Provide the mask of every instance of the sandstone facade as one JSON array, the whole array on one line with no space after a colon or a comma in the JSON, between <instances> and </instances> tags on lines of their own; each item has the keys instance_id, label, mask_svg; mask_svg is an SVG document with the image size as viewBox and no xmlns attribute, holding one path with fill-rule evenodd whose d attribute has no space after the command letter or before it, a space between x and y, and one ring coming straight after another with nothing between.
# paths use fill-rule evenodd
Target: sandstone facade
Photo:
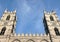
<instances>
[{"instance_id":1,"label":"sandstone facade","mask_svg":"<svg viewBox=\"0 0 60 42\"><path fill-rule=\"evenodd\" d=\"M45 29L44 27L46 33L44 34L22 34L24 33L16 35L15 31L16 27L16 19L17 21L16 14L16 10L11 12L7 10L5 10L2 17L1 16L0 23L0 42L60 42L60 22L56 14L56 12L52 11L54 12L48 12L44 11L44 16L43 21L44 25Z\"/></svg>"}]
</instances>

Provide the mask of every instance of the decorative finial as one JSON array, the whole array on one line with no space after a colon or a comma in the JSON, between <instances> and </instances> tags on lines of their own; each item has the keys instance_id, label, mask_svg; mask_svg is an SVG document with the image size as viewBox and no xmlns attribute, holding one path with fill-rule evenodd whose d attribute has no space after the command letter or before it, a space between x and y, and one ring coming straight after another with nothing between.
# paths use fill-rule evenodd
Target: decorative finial
<instances>
[{"instance_id":1,"label":"decorative finial","mask_svg":"<svg viewBox=\"0 0 60 42\"><path fill-rule=\"evenodd\" d=\"M6 13L8 11L6 7L5 12Z\"/></svg>"},{"instance_id":2,"label":"decorative finial","mask_svg":"<svg viewBox=\"0 0 60 42\"><path fill-rule=\"evenodd\" d=\"M28 36L28 34L25 34L25 36Z\"/></svg>"},{"instance_id":3,"label":"decorative finial","mask_svg":"<svg viewBox=\"0 0 60 42\"><path fill-rule=\"evenodd\" d=\"M54 15L56 13L53 9L52 12Z\"/></svg>"},{"instance_id":4,"label":"decorative finial","mask_svg":"<svg viewBox=\"0 0 60 42\"><path fill-rule=\"evenodd\" d=\"M16 13L16 10L13 11Z\"/></svg>"},{"instance_id":5,"label":"decorative finial","mask_svg":"<svg viewBox=\"0 0 60 42\"><path fill-rule=\"evenodd\" d=\"M21 36L24 36L24 33L22 33Z\"/></svg>"},{"instance_id":6,"label":"decorative finial","mask_svg":"<svg viewBox=\"0 0 60 42\"><path fill-rule=\"evenodd\" d=\"M32 36L31 32L29 35L30 36Z\"/></svg>"},{"instance_id":7,"label":"decorative finial","mask_svg":"<svg viewBox=\"0 0 60 42\"><path fill-rule=\"evenodd\" d=\"M20 36L20 34L17 35Z\"/></svg>"},{"instance_id":8,"label":"decorative finial","mask_svg":"<svg viewBox=\"0 0 60 42\"><path fill-rule=\"evenodd\" d=\"M45 9L44 12L45 13L47 13Z\"/></svg>"}]
</instances>

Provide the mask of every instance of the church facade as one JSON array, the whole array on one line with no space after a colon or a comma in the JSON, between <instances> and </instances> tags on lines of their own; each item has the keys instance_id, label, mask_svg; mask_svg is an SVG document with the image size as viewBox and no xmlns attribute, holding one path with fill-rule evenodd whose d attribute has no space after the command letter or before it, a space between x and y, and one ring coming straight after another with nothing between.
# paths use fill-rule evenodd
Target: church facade
<instances>
[{"instance_id":1,"label":"church facade","mask_svg":"<svg viewBox=\"0 0 60 42\"><path fill-rule=\"evenodd\" d=\"M0 42L60 42L60 22L56 14L56 12L52 11L54 12L48 12L44 11L44 16L43 21L44 25L45 29L44 27L45 31L45 34L22 34L24 33L16 35L15 31L16 27L16 19L17 21L16 14L16 10L12 11L12 12L5 10L2 17L1 16L0 23Z\"/></svg>"}]
</instances>

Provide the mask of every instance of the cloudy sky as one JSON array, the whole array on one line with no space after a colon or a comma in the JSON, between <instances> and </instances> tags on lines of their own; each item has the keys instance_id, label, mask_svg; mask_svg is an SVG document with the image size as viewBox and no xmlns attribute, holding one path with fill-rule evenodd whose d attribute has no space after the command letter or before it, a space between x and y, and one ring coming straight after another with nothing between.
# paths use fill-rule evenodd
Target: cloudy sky
<instances>
[{"instance_id":1,"label":"cloudy sky","mask_svg":"<svg viewBox=\"0 0 60 42\"><path fill-rule=\"evenodd\" d=\"M50 11L55 10L59 18L60 18L60 13L59 15L60 11L60 0L0 0L0 17L1 17L3 13L6 8L10 11L12 11L16 9L17 13L16 14L17 18L16 31L17 35L19 32L20 34L23 33L33 33L31 34L36 33L34 34L38 33L40 34L41 33L45 33L44 28L43 22L43 18L44 14L43 15L43 10Z\"/></svg>"}]
</instances>

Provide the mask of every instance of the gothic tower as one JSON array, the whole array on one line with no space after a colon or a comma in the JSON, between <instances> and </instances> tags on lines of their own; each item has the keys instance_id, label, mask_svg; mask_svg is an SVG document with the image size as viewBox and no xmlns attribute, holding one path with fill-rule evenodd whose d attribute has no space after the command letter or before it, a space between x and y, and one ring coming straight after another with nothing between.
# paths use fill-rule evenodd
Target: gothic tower
<instances>
[{"instance_id":1,"label":"gothic tower","mask_svg":"<svg viewBox=\"0 0 60 42\"><path fill-rule=\"evenodd\" d=\"M0 35L9 35L14 34L15 31L14 31L16 23L16 10L12 12L11 12L7 10L6 9L4 13L3 14L3 15L0 20Z\"/></svg>"},{"instance_id":2,"label":"gothic tower","mask_svg":"<svg viewBox=\"0 0 60 42\"><path fill-rule=\"evenodd\" d=\"M48 36L49 33L51 41L52 42L56 42L58 41L52 37L55 37L60 35L60 23L58 18L56 14L56 12L52 11L53 12L48 12L44 11L44 17L43 22L45 27L45 31ZM53 39L54 39L54 40L53 41ZM56 41L55 41L55 40L56 40Z\"/></svg>"},{"instance_id":3,"label":"gothic tower","mask_svg":"<svg viewBox=\"0 0 60 42\"><path fill-rule=\"evenodd\" d=\"M44 17L43 21L45 28L45 33L47 34L27 34L21 33L23 34L17 34L15 33L16 19L16 10L11 12L7 10L5 10L2 17L1 16L0 23L0 42L60 42L60 23L58 18L56 14L56 12L52 11L53 12L48 12L44 11Z\"/></svg>"}]
</instances>

